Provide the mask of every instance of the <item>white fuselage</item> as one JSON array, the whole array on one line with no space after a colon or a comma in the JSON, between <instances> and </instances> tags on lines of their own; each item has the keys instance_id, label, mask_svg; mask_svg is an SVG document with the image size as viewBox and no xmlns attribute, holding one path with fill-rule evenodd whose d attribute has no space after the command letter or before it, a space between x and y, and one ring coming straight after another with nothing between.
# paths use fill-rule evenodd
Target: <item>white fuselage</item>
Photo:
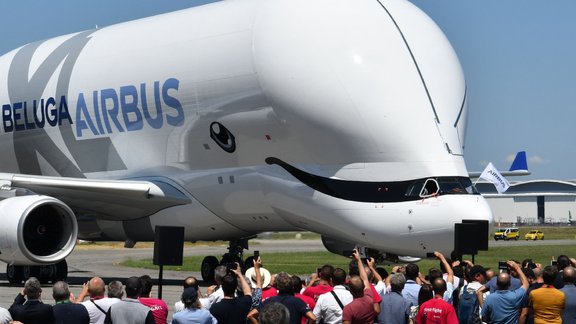
<instances>
[{"instance_id":1,"label":"white fuselage","mask_svg":"<svg viewBox=\"0 0 576 324\"><path fill-rule=\"evenodd\" d=\"M386 185L436 177L468 178L462 154L466 124L466 89L462 70L453 49L437 26L411 3L401 0L230 0L30 44L0 57L0 101L3 121L0 126L1 172L97 179L152 179L168 183L188 196L192 203L166 209L140 220L106 219L90 214L90 229L80 230L87 239L150 240L154 225L185 226L186 240L211 240L247 237L265 231L303 229L399 255L423 256L432 250L452 251L454 224L464 219L491 220L492 215L484 199L478 194L437 195L425 198L395 199L406 195ZM329 179L346 193L312 186L277 163L266 163L271 157L309 175L308 180ZM382 199L362 199L363 193L352 188L365 188L368 196L381 193ZM356 191L353 199L345 192Z\"/></svg>"}]
</instances>

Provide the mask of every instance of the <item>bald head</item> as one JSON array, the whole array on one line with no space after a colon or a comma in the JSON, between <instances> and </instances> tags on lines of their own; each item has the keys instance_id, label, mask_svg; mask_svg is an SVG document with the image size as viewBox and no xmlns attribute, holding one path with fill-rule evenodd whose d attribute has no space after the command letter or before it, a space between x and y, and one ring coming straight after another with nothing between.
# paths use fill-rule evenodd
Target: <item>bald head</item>
<instances>
[{"instance_id":1,"label":"bald head","mask_svg":"<svg viewBox=\"0 0 576 324\"><path fill-rule=\"evenodd\" d=\"M499 274L497 278L497 286L498 290L508 290L510 286L510 276L508 273L504 272L503 272Z\"/></svg>"},{"instance_id":2,"label":"bald head","mask_svg":"<svg viewBox=\"0 0 576 324\"><path fill-rule=\"evenodd\" d=\"M198 292L199 288L199 284L197 279L193 276L188 276L184 281L183 286L184 290L186 288L192 287L196 289Z\"/></svg>"},{"instance_id":3,"label":"bald head","mask_svg":"<svg viewBox=\"0 0 576 324\"><path fill-rule=\"evenodd\" d=\"M349 286L350 292L354 298L359 298L363 296L364 286L364 284L362 280L359 276L352 276L349 281Z\"/></svg>"},{"instance_id":4,"label":"bald head","mask_svg":"<svg viewBox=\"0 0 576 324\"><path fill-rule=\"evenodd\" d=\"M566 284L574 284L576 280L576 270L574 267L568 266L569 267L565 267L563 271L563 282Z\"/></svg>"},{"instance_id":5,"label":"bald head","mask_svg":"<svg viewBox=\"0 0 576 324\"><path fill-rule=\"evenodd\" d=\"M93 277L88 283L88 291L91 297L103 297L105 294L105 284L103 280L99 277Z\"/></svg>"}]
</instances>

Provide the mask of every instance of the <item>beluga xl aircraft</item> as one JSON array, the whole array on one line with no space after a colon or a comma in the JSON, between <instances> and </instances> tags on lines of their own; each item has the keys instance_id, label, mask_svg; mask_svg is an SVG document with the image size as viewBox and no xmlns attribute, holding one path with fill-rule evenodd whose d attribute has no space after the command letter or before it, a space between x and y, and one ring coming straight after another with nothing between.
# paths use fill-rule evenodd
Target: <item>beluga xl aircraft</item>
<instances>
[{"instance_id":1,"label":"beluga xl aircraft","mask_svg":"<svg viewBox=\"0 0 576 324\"><path fill-rule=\"evenodd\" d=\"M207 280L220 261L240 260L249 240L260 232L305 230L321 234L328 250L339 253L355 245L388 257L423 257L436 250L448 253L454 249L454 228L462 219L492 221L490 208L471 183L464 161L467 108L465 79L457 56L443 33L430 18L406 0L237 0L218 2L102 28L85 31L25 45L0 57L0 104L3 112L0 128L0 198L0 260L7 262L7 280L15 283L35 274L47 281L67 277L66 259L79 239L93 241L153 241L156 226L185 227L185 241L230 240L229 252L222 259L207 255L202 266L202 276Z\"/></svg>"}]
</instances>

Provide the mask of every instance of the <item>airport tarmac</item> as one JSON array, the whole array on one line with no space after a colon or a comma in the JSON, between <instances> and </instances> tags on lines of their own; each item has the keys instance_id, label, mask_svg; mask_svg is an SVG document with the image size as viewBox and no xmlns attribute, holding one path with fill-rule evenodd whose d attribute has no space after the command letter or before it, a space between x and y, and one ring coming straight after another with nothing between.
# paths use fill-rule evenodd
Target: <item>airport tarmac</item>
<instances>
[{"instance_id":1,"label":"airport tarmac","mask_svg":"<svg viewBox=\"0 0 576 324\"><path fill-rule=\"evenodd\" d=\"M69 275L68 282L70 283L72 292L76 295L81 291L82 284L94 276L100 276L107 282L114 280L119 280L123 281L130 276L138 276L147 274L154 278L158 278L158 271L153 270L129 268L121 266L121 262L130 259L138 259L153 258L153 248L136 248L132 249L116 248L111 249L99 248L89 248L79 247L67 259L69 267ZM251 240L249 254L254 250L259 250L264 257L266 253L279 252L294 252L321 251L325 250L320 240ZM171 311L174 303L179 300L182 289L181 284L184 278L191 275L201 278L199 271L194 272L164 271L163 298L169 306ZM6 280L3 268L0 274L0 306L7 308L12 304L14 298L22 289L22 285L10 285ZM490 241L490 246L521 246L544 245L563 245L574 244L574 240L559 240L529 241L521 240L517 241ZM184 256L203 255L211 255L220 256L227 252L226 245L220 246L191 246L184 249ZM47 303L53 304L50 285L44 287L43 298ZM155 285L153 293L155 296L158 289Z\"/></svg>"}]
</instances>

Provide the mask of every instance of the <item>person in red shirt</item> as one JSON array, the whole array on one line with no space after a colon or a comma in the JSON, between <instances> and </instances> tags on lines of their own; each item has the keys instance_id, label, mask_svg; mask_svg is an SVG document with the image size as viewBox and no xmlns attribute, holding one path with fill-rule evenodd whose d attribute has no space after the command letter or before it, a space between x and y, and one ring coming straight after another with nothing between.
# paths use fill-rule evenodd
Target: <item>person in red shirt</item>
<instances>
[{"instance_id":1,"label":"person in red shirt","mask_svg":"<svg viewBox=\"0 0 576 324\"><path fill-rule=\"evenodd\" d=\"M262 297L261 302L263 302L268 299L272 297L278 296L278 292L275 286L275 275L271 275L269 271L263 268L259 268L262 274L262 282L263 280L262 289Z\"/></svg>"},{"instance_id":2,"label":"person in red shirt","mask_svg":"<svg viewBox=\"0 0 576 324\"><path fill-rule=\"evenodd\" d=\"M142 287L142 291L138 300L144 305L150 308L151 310L156 324L165 323L167 322L168 310L167 304L163 300L151 297L151 292L153 284L151 277L147 275L144 275L139 278Z\"/></svg>"},{"instance_id":3,"label":"person in red shirt","mask_svg":"<svg viewBox=\"0 0 576 324\"><path fill-rule=\"evenodd\" d=\"M373 280L375 273L377 276L377 272L371 270L375 264L375 260L372 258L366 259L368 267L364 266L363 268L365 272L368 277L370 283L370 288L372 292L373 300L373 305L377 315L381 313L381 305L382 299L380 295L377 291L375 287L372 283L372 278ZM359 276L360 274L357 260L352 260L349 265L349 276ZM378 274L379 279L381 279Z\"/></svg>"},{"instance_id":4,"label":"person in red shirt","mask_svg":"<svg viewBox=\"0 0 576 324\"><path fill-rule=\"evenodd\" d=\"M458 324L457 316L453 306L442 299L447 288L446 282L442 278L438 278L433 281L432 286L435 295L433 298L423 303L420 307L415 321L420 324Z\"/></svg>"},{"instance_id":5,"label":"person in red shirt","mask_svg":"<svg viewBox=\"0 0 576 324\"><path fill-rule=\"evenodd\" d=\"M343 324L353 324L357 323L360 324L373 323L377 314L374 307L373 295L368 277L363 265L359 254L357 250L353 250L353 256L356 260L358 264L359 276L354 276L350 278L349 285L350 292L353 297L353 301L345 306L343 310L342 321Z\"/></svg>"},{"instance_id":6,"label":"person in red shirt","mask_svg":"<svg viewBox=\"0 0 576 324\"><path fill-rule=\"evenodd\" d=\"M309 284L302 294L310 297L317 301L319 296L325 293L333 291L332 282L332 276L334 271L334 267L330 265L324 265L321 269L320 267L318 272L313 274ZM316 286L315 284L319 281L319 282Z\"/></svg>"}]
</instances>

